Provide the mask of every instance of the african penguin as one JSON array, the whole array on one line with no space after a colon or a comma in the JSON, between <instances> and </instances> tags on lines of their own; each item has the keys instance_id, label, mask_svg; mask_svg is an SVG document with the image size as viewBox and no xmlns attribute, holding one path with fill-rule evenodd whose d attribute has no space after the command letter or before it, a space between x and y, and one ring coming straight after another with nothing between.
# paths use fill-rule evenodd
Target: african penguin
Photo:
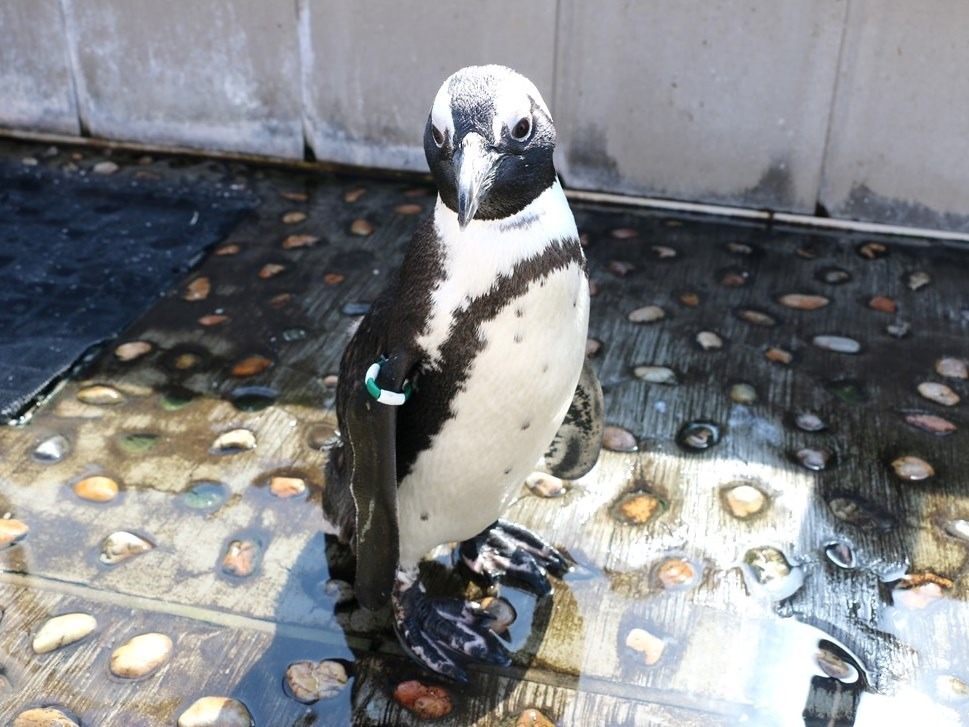
<instances>
[{"instance_id":1,"label":"african penguin","mask_svg":"<svg viewBox=\"0 0 969 727\"><path fill-rule=\"evenodd\" d=\"M506 664L510 656L488 627L489 618L476 604L431 597L419 582L418 561L437 545L461 541L460 556L471 571L492 584L507 574L542 594L550 591L546 570L561 575L569 566L556 550L522 528L498 520L540 459L557 476L580 477L596 463L601 437L602 389L585 361L589 300L586 266L573 217L552 164L555 131L547 105L531 81L502 65L466 67L447 78L436 96L424 131L425 154L439 193L432 215L415 231L402 264L349 341L341 363L336 407L342 443L331 452L325 508L357 555L355 591L361 605L374 609L392 601L396 631L403 646L429 669L463 681L467 677L459 663L474 659Z\"/></svg>"}]
</instances>

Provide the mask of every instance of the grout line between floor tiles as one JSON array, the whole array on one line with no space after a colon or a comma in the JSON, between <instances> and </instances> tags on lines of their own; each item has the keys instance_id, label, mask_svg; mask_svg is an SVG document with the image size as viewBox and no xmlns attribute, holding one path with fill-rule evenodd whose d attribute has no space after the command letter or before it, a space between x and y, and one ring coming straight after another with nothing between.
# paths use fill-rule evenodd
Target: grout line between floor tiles
<instances>
[{"instance_id":1,"label":"grout line between floor tiles","mask_svg":"<svg viewBox=\"0 0 969 727\"><path fill-rule=\"evenodd\" d=\"M283 637L296 638L321 644L344 646L363 651L372 650L373 640L343 634L324 629L277 622L196 606L174 603L137 595L101 590L65 581L36 576L13 573L0 573L0 585L11 585L81 598L98 603L185 618L234 629L243 629Z\"/></svg>"}]
</instances>

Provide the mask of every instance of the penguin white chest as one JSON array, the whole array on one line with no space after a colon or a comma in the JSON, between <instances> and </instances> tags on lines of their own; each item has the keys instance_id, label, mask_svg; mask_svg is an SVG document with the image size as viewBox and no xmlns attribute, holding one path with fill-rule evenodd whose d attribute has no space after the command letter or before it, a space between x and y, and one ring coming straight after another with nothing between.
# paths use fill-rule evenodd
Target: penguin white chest
<instances>
[{"instance_id":1,"label":"penguin white chest","mask_svg":"<svg viewBox=\"0 0 969 727\"><path fill-rule=\"evenodd\" d=\"M521 295L508 301L494 317L479 325L478 336L481 345L451 406L451 415L433 439L431 446L420 454L398 490L402 563L414 563L435 545L470 538L495 521L506 508L551 442L571 403L584 358L589 308L587 281L578 261L533 280Z\"/></svg>"}]
</instances>

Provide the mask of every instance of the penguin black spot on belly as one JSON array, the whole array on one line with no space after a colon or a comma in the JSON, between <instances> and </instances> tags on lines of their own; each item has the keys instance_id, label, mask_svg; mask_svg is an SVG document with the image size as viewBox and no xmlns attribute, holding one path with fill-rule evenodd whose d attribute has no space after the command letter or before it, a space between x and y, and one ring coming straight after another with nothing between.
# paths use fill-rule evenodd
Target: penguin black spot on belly
<instances>
[{"instance_id":1,"label":"penguin black spot on belly","mask_svg":"<svg viewBox=\"0 0 969 727\"><path fill-rule=\"evenodd\" d=\"M517 343L521 343L523 340L523 334L519 333L516 333L514 337L514 342Z\"/></svg>"},{"instance_id":2,"label":"penguin black spot on belly","mask_svg":"<svg viewBox=\"0 0 969 727\"><path fill-rule=\"evenodd\" d=\"M542 372L543 374L548 372L549 368L549 364L548 363L544 363L542 367Z\"/></svg>"},{"instance_id":3,"label":"penguin black spot on belly","mask_svg":"<svg viewBox=\"0 0 969 727\"><path fill-rule=\"evenodd\" d=\"M513 466L509 466L504 469L503 474L506 474L504 475L510 474L513 468L511 467Z\"/></svg>"},{"instance_id":4,"label":"penguin black spot on belly","mask_svg":"<svg viewBox=\"0 0 969 727\"><path fill-rule=\"evenodd\" d=\"M427 521L429 518L429 514L425 512L421 512L420 519L423 521Z\"/></svg>"},{"instance_id":5,"label":"penguin black spot on belly","mask_svg":"<svg viewBox=\"0 0 969 727\"><path fill-rule=\"evenodd\" d=\"M521 318L523 317L524 313L523 309L521 308L516 308L515 313L516 317Z\"/></svg>"},{"instance_id":6,"label":"penguin black spot on belly","mask_svg":"<svg viewBox=\"0 0 969 727\"><path fill-rule=\"evenodd\" d=\"M521 431L525 431L529 429L531 425L531 421L525 421L521 426Z\"/></svg>"}]
</instances>

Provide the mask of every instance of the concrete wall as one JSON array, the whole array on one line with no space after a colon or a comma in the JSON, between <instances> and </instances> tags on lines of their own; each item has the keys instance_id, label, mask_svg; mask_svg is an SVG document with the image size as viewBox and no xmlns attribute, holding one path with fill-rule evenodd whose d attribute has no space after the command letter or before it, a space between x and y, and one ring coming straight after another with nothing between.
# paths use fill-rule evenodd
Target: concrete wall
<instances>
[{"instance_id":1,"label":"concrete wall","mask_svg":"<svg viewBox=\"0 0 969 727\"><path fill-rule=\"evenodd\" d=\"M957 0L788 0L639 0L555 0L428 3L417 0L232 0L5 0L0 3L0 126L301 159L307 147L318 159L398 169L423 169L421 133L434 92L448 73L468 63L503 62L532 77L552 106L560 136L559 167L568 185L579 188L812 213L820 203L834 216L969 231L969 55L969 7Z\"/></svg>"}]
</instances>

